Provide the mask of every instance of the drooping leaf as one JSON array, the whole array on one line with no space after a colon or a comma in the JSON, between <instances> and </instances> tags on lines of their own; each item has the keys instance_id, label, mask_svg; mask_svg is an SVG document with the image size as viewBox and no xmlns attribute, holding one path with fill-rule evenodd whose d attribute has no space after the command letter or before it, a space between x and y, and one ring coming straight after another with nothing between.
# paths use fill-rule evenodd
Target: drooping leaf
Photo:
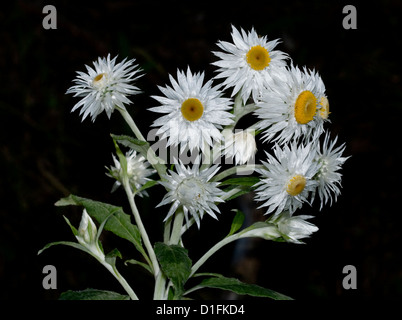
<instances>
[{"instance_id":1,"label":"drooping leaf","mask_svg":"<svg viewBox=\"0 0 402 320\"><path fill-rule=\"evenodd\" d=\"M191 273L192 260L189 257L186 249L178 245L167 245L163 243L159 242L155 244L155 253L160 264L161 268L164 273L172 282L175 288L175 298L180 298L184 290L184 286Z\"/></svg>"},{"instance_id":2,"label":"drooping leaf","mask_svg":"<svg viewBox=\"0 0 402 320\"><path fill-rule=\"evenodd\" d=\"M130 297L126 295L122 295L118 293L110 291L93 289L84 289L86 290L78 291L74 291L70 290L62 293L60 296L59 300L130 300Z\"/></svg>"},{"instance_id":3,"label":"drooping leaf","mask_svg":"<svg viewBox=\"0 0 402 320\"><path fill-rule=\"evenodd\" d=\"M64 241L59 241L55 242L52 242L47 244L40 250L39 250L37 254L39 255L40 254L47 249L53 246L58 245L65 245L70 246L83 251L90 254L90 255L94 255L89 250L82 245L78 243L74 242Z\"/></svg>"},{"instance_id":4,"label":"drooping leaf","mask_svg":"<svg viewBox=\"0 0 402 320\"><path fill-rule=\"evenodd\" d=\"M149 265L142 262L138 261L134 259L131 259L124 262L125 265L130 264L138 265L142 267L148 271L149 273L153 275L153 272L150 266Z\"/></svg>"},{"instance_id":5,"label":"drooping leaf","mask_svg":"<svg viewBox=\"0 0 402 320\"><path fill-rule=\"evenodd\" d=\"M270 298L276 300L292 300L292 298L272 290L264 288L260 286L254 284L250 284L244 283L234 278L228 278L221 275L217 275L217 276L205 279L197 286L187 291L186 294L202 288L214 288L231 291L237 294L242 295L248 295L258 297L265 297Z\"/></svg>"}]
</instances>

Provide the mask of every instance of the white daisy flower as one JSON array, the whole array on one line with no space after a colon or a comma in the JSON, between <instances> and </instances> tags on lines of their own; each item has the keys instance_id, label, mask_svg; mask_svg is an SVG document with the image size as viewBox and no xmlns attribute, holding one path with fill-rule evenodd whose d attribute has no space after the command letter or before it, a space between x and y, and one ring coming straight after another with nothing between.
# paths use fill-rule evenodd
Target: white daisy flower
<instances>
[{"instance_id":1,"label":"white daisy flower","mask_svg":"<svg viewBox=\"0 0 402 320\"><path fill-rule=\"evenodd\" d=\"M318 182L318 192L321 202L320 211L324 205L329 201L332 206L332 193L336 202L338 194L340 194L341 180L342 175L338 172L343 164L349 157L341 157L345 149L345 143L335 148L335 145L337 141L337 136L331 143L329 140L329 135L327 131L321 148L318 143L318 147L316 160L319 165L319 170L315 178Z\"/></svg>"},{"instance_id":2,"label":"white daisy flower","mask_svg":"<svg viewBox=\"0 0 402 320\"><path fill-rule=\"evenodd\" d=\"M254 134L254 130L249 129L245 130L241 130L237 132L233 133L232 130L226 129L222 131L225 138L225 141L223 150L226 157L230 159L235 157L235 164L245 164L254 158L257 151L257 148Z\"/></svg>"},{"instance_id":3,"label":"white daisy flower","mask_svg":"<svg viewBox=\"0 0 402 320\"><path fill-rule=\"evenodd\" d=\"M148 177L155 173L157 171L149 168L150 165L143 155L139 154L137 155L137 151L131 149L125 155L127 163L127 174L131 188L135 194L137 194L142 197L143 195L148 196L147 192L145 190L138 192L138 190L147 182L151 180ZM121 165L118 159L112 154L115 167L107 168L109 172L107 174L108 176L117 179L113 186L112 191L113 192L119 187L121 186L124 175Z\"/></svg>"},{"instance_id":4,"label":"white daisy flower","mask_svg":"<svg viewBox=\"0 0 402 320\"><path fill-rule=\"evenodd\" d=\"M110 54L105 58L98 58L98 61L93 61L94 69L86 65L87 73L77 71L78 77L74 80L75 85L69 88L66 93L74 93L74 97L83 97L73 108L72 112L81 107L80 115L83 115L82 121L90 114L93 122L99 114L105 111L109 119L116 106L121 109L125 110L125 104L132 103L126 96L140 93L139 88L129 84L143 75L136 75L140 71L134 63L135 59L127 61L125 59L121 62L116 64L116 60L117 56L110 61Z\"/></svg>"},{"instance_id":5,"label":"white daisy flower","mask_svg":"<svg viewBox=\"0 0 402 320\"><path fill-rule=\"evenodd\" d=\"M329 107L328 100L325 95L325 86L320 76L315 71L311 71L304 68L303 71L292 65L271 83L270 89L264 91L261 100L257 105L255 114L261 121L256 124L257 129L264 130L263 138L267 141L275 141L282 144L294 139L302 137L306 140L312 138L316 139L323 131L323 122L328 119Z\"/></svg>"},{"instance_id":6,"label":"white daisy flower","mask_svg":"<svg viewBox=\"0 0 402 320\"><path fill-rule=\"evenodd\" d=\"M226 194L217 187L221 182L211 182L209 181L216 173L219 169L218 165L211 166L210 168L200 171L199 164L194 164L192 168L186 167L181 162L175 166L177 173L169 170L170 175L166 173L165 180L159 181L168 191L157 207L167 204L172 203L164 222L181 206L183 210L187 224L189 220L188 213L194 218L199 229L200 222L205 212L209 214L213 218L217 219L215 212L221 213L215 203L218 202L225 202L219 197Z\"/></svg>"},{"instance_id":7,"label":"white daisy flower","mask_svg":"<svg viewBox=\"0 0 402 320\"><path fill-rule=\"evenodd\" d=\"M176 146L180 145L182 149L189 148L192 152L196 147L203 151L206 146L213 146L214 141L219 142L223 139L221 132L222 126L228 125L233 123L233 115L225 110L230 110L233 102L227 98L221 97L222 93L217 87L212 87L212 82L211 80L203 85L204 77L204 73L197 73L193 75L188 67L186 74L178 70L177 73L177 81L169 74L172 87L158 87L166 97L157 96L153 96L162 106L150 108L150 111L167 114L154 121L153 126L160 127L156 134L161 135L161 139L168 137L167 147L171 145Z\"/></svg>"},{"instance_id":8,"label":"white daisy flower","mask_svg":"<svg viewBox=\"0 0 402 320\"><path fill-rule=\"evenodd\" d=\"M298 244L304 243L300 240L308 237L314 232L318 231L318 227L311 223L306 221L307 220L313 218L313 216L305 215L292 216L289 211L285 211L270 221L269 222L276 224L280 232L284 237L286 241Z\"/></svg>"},{"instance_id":9,"label":"white daisy flower","mask_svg":"<svg viewBox=\"0 0 402 320\"><path fill-rule=\"evenodd\" d=\"M261 180L257 183L256 196L256 201L266 201L258 208L267 207L266 215L274 212L274 217L285 210L289 210L290 214L294 213L296 209L300 208L304 202L308 202L309 194L316 188L317 183L313 178L316 174L319 168L318 162L314 161L316 155L316 151L313 144L311 143L297 147L296 143L292 143L290 147L286 144L282 150L277 144L274 150L275 157L267 153L268 162L262 162L265 167L264 169L257 169L256 171L261 174Z\"/></svg>"},{"instance_id":10,"label":"white daisy flower","mask_svg":"<svg viewBox=\"0 0 402 320\"><path fill-rule=\"evenodd\" d=\"M279 39L268 41L267 36L259 37L253 27L247 34L242 28L241 33L232 25L232 34L233 44L228 42L220 41L216 44L226 52L212 52L221 59L212 64L219 67L218 72L220 72L215 78L225 78L224 84L226 88L233 87L232 97L240 91L244 105L251 95L255 103L258 101L262 90L270 81L271 76L281 72L286 65L285 59L288 57L284 52L274 49L279 42Z\"/></svg>"}]
</instances>

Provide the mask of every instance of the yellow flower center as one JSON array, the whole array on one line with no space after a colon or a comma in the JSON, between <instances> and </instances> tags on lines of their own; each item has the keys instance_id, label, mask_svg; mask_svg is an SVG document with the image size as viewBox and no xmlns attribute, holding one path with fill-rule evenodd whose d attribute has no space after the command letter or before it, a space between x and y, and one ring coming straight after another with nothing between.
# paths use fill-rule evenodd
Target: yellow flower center
<instances>
[{"instance_id":1,"label":"yellow flower center","mask_svg":"<svg viewBox=\"0 0 402 320\"><path fill-rule=\"evenodd\" d=\"M306 184L306 180L304 176L302 175L296 175L290 179L288 183L286 191L287 191L289 195L294 196L295 196L301 193L304 189Z\"/></svg>"},{"instance_id":2,"label":"yellow flower center","mask_svg":"<svg viewBox=\"0 0 402 320\"><path fill-rule=\"evenodd\" d=\"M97 88L101 88L105 82L106 80L106 73L101 73L94 77L94 78L92 82L92 85Z\"/></svg>"},{"instance_id":3,"label":"yellow flower center","mask_svg":"<svg viewBox=\"0 0 402 320\"><path fill-rule=\"evenodd\" d=\"M271 60L269 54L268 50L263 47L259 45L255 46L253 46L248 52L246 56L247 58L247 62L251 68L258 71L262 70L268 66Z\"/></svg>"},{"instance_id":4,"label":"yellow flower center","mask_svg":"<svg viewBox=\"0 0 402 320\"><path fill-rule=\"evenodd\" d=\"M298 97L295 104L295 117L297 122L301 124L305 124L313 120L317 107L316 108L317 103L317 99L311 91L306 90L306 91L301 92Z\"/></svg>"},{"instance_id":5,"label":"yellow flower center","mask_svg":"<svg viewBox=\"0 0 402 320\"><path fill-rule=\"evenodd\" d=\"M320 110L319 109L319 114L321 118L326 119L327 119L330 113L329 110L329 102L327 98L328 97L323 96L320 100L320 105L322 106Z\"/></svg>"},{"instance_id":6,"label":"yellow flower center","mask_svg":"<svg viewBox=\"0 0 402 320\"><path fill-rule=\"evenodd\" d=\"M181 111L184 118L189 121L195 121L199 119L203 114L204 108L202 104L199 99L193 98L189 98L182 103L181 107Z\"/></svg>"}]
</instances>

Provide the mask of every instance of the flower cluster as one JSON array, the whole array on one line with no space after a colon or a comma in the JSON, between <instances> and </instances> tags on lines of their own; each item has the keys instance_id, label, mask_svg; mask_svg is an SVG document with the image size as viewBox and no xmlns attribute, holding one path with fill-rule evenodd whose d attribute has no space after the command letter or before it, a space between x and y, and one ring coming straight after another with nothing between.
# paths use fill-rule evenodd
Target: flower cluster
<instances>
[{"instance_id":1,"label":"flower cluster","mask_svg":"<svg viewBox=\"0 0 402 320\"><path fill-rule=\"evenodd\" d=\"M335 148L336 139L331 142L327 131L322 146L319 140L329 116L329 105L322 79L316 71L287 64L288 54L276 49L280 41L258 36L254 28L249 32L232 27L232 42L220 41L216 44L223 52L212 52L220 59L212 64L218 67L216 79L225 79L222 83L213 86L213 80L204 82L205 73L192 73L189 67L186 71L177 71L176 79L170 75L170 86L158 87L164 96L152 96L160 105L148 109L162 115L151 125L158 128L157 135L168 142L166 147L172 146L192 152L205 154L209 149L218 148L226 157L235 159L235 165L243 165L254 159L257 149L255 138L256 132L260 132L264 146L270 146L270 142L274 143L273 154L265 151L267 158L256 170L261 179L254 186L257 201L263 202L261 206L266 208L265 214L272 214L275 219L284 211L290 217L305 203L311 203L317 193L322 205L337 199L340 192L341 175L338 171L347 158L343 157L344 145ZM88 75L80 72L75 85L67 91L83 98L72 110L82 107L83 119L90 113L93 120L104 110L110 118L114 108L125 111L124 105L131 101L126 96L140 92L131 82L139 77L139 70L133 60L117 63L109 56L94 63L94 69L87 67ZM158 206L173 203L165 219L172 216L178 209L184 210L187 221L189 213L198 226L205 212L216 219L217 205L223 201L225 192L219 189L219 182L211 182L221 167L195 164L191 168L178 163L175 172L171 170L161 177L160 182L168 191ZM138 190L149 180L149 176L155 172L150 169L146 158L132 150L126 154L129 179L134 191ZM255 125L239 132L234 130L238 120L244 115L253 112L257 120ZM121 167L119 161L114 157L115 167L110 168L108 175L116 179L113 190L121 184ZM224 96L224 90L232 88L231 97L236 97L235 101ZM148 194L144 191L137 193L142 196Z\"/></svg>"},{"instance_id":2,"label":"flower cluster","mask_svg":"<svg viewBox=\"0 0 402 320\"><path fill-rule=\"evenodd\" d=\"M219 59L212 63L217 69L214 79L205 80L205 73L188 70L177 70L176 76L169 75L170 84L158 87L162 95L150 96L158 103L147 110L160 115L151 125L159 138L158 147L152 146L144 137L126 108L131 102L129 96L141 92L133 83L142 75L134 59L117 63L116 58L100 58L93 63L93 68L86 66L87 73L79 72L74 85L66 91L81 99L71 111L79 110L83 121L89 114L93 122L104 111L109 118L114 110L118 110L136 137L112 135L117 157L113 154L113 165L107 168L107 176L115 179L112 192L121 186L126 194L135 222L131 223L129 216L119 207L72 195L57 202L56 205L80 205L85 207L78 231L69 223L78 243L61 242L50 244L67 244L85 251L97 258L118 280L132 299L139 298L116 268L116 256L122 256L117 249L105 255L99 237L103 228L132 243L143 258L143 262L132 259L127 261L141 266L154 275L155 283L154 299L179 299L207 283L237 292L261 295L253 286L243 286L236 280L215 276L186 291L184 285L210 256L225 245L240 238L255 237L276 241L285 241L298 244L319 229L309 221L313 215L295 214L306 204L311 205L317 198L321 207L338 199L342 177L340 170L348 157L344 157L345 144L339 145L325 126L329 121L330 109L324 83L317 71L288 64L289 56L276 48L280 41L261 36L253 29L248 32L232 27L232 42L220 41L216 44L222 51L212 52ZM216 244L193 265L181 237L195 223L199 229L205 214L217 220L221 210L218 206L249 192L254 192L254 199L267 217L265 221L256 222L249 226L243 226L244 214L237 209L228 235ZM149 197L148 189L155 186L163 190L163 194L157 194L154 206L158 208L168 206L167 215L152 217L164 225L163 242L152 244L135 202L139 197ZM161 148L177 156L169 165L155 153ZM246 116L254 123L248 128L238 128L240 119ZM257 163L257 142L259 149L265 152L266 158ZM265 296L288 298L268 289ZM119 145L130 149L123 154ZM92 218L100 223L99 232Z\"/></svg>"}]
</instances>

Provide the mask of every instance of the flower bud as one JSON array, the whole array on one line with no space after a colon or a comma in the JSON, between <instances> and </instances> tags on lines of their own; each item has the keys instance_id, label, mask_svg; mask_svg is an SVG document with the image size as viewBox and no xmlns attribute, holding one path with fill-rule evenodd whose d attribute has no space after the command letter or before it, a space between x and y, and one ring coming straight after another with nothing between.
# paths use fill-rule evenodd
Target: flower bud
<instances>
[{"instance_id":1,"label":"flower bud","mask_svg":"<svg viewBox=\"0 0 402 320\"><path fill-rule=\"evenodd\" d=\"M240 234L240 238L255 237L264 238L262 239L269 240L273 240L278 238L282 236L281 235L276 226L270 224L266 224L266 226L257 227L255 228L251 228Z\"/></svg>"},{"instance_id":2,"label":"flower bud","mask_svg":"<svg viewBox=\"0 0 402 320\"><path fill-rule=\"evenodd\" d=\"M304 242L300 241L301 239L309 237L312 233L317 231L318 227L311 223L305 220L312 218L312 216L303 215L297 216L291 216L289 212L285 211L274 220L278 227L278 230L284 235L286 240L289 242L300 244Z\"/></svg>"},{"instance_id":3,"label":"flower bud","mask_svg":"<svg viewBox=\"0 0 402 320\"><path fill-rule=\"evenodd\" d=\"M248 130L242 130L234 133L230 130L225 130L222 132L225 139L225 144L224 148L226 157L230 158L234 157L236 165L239 164L245 164L254 158L257 148L256 144L255 137L252 130L246 129Z\"/></svg>"},{"instance_id":4,"label":"flower bud","mask_svg":"<svg viewBox=\"0 0 402 320\"><path fill-rule=\"evenodd\" d=\"M82 216L76 237L79 243L89 250L95 255L103 261L105 257L97 242L97 228L95 224L84 208Z\"/></svg>"}]
</instances>

